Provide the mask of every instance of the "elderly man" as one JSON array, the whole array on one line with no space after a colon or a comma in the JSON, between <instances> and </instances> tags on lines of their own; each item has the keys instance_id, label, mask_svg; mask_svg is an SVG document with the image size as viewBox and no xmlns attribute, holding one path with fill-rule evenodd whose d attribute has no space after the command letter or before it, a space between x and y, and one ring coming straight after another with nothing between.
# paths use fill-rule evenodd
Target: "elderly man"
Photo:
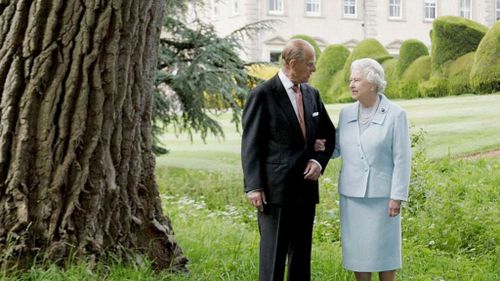
<instances>
[{"instance_id":1,"label":"elderly man","mask_svg":"<svg viewBox=\"0 0 500 281\"><path fill-rule=\"evenodd\" d=\"M241 157L244 175L244 189L250 202L258 211L258 221L260 233L260 281L283 280L286 261L288 257L288 280L306 281L310 279L310 267L312 232L316 205L319 201L318 179L325 168L333 152L335 137L335 129L327 113L317 90L306 84L310 76L315 70L315 55L313 47L304 40L297 39L288 42L282 53L283 68L272 78L252 90L248 98L243 114L243 131ZM315 139L324 139L325 150L319 151L314 150Z\"/></svg>"}]
</instances>

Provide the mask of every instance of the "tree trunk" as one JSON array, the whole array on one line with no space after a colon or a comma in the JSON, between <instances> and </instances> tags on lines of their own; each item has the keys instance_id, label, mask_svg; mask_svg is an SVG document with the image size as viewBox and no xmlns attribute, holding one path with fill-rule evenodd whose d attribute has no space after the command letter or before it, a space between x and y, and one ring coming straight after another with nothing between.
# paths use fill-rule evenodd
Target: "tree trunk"
<instances>
[{"instance_id":1,"label":"tree trunk","mask_svg":"<svg viewBox=\"0 0 500 281\"><path fill-rule=\"evenodd\" d=\"M35 256L61 262L71 255L99 258L109 253L121 257L150 256L157 268L183 269L187 260L173 238L173 232L169 219L163 215L155 177L155 159L151 149L151 102L164 0L0 0L0 92L1 96L0 153L0 252L5 260L29 264Z\"/></svg>"}]
</instances>

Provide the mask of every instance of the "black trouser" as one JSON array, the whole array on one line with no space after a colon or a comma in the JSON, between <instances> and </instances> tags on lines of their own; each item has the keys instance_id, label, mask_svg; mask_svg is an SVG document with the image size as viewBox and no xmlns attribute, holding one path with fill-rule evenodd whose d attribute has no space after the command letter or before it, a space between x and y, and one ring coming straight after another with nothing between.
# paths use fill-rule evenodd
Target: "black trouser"
<instances>
[{"instance_id":1,"label":"black trouser","mask_svg":"<svg viewBox=\"0 0 500 281\"><path fill-rule=\"evenodd\" d=\"M312 231L315 213L315 204L282 207L270 204L266 204L263 212L259 212L258 216L259 228L261 238L260 245L260 262L259 281L282 281L284 278L284 272L286 259L288 256L288 272L287 276L289 281L310 281L310 268L312 236Z\"/></svg>"}]
</instances>

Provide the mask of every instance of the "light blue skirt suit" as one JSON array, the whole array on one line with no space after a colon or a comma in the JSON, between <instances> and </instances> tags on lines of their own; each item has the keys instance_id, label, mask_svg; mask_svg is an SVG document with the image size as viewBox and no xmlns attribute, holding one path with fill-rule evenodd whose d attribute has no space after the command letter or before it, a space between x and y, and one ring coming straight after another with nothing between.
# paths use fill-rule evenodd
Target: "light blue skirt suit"
<instances>
[{"instance_id":1,"label":"light blue skirt suit","mask_svg":"<svg viewBox=\"0 0 500 281\"><path fill-rule=\"evenodd\" d=\"M378 272L398 269L402 266L401 243L401 215L390 217L388 213L388 204L390 199L407 200L411 169L411 148L408 123L405 111L387 99L384 95L380 95L380 103L369 126L360 134L358 118L359 101L342 109L339 119L335 156L343 158L339 179L341 230L341 235L343 259L343 265L346 269L358 272Z\"/></svg>"}]
</instances>

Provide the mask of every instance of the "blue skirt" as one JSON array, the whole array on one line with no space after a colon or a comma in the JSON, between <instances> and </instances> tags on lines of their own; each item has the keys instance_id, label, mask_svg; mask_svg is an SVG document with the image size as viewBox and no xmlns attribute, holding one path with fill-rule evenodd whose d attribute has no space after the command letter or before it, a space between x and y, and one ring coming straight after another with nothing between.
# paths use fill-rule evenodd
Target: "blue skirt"
<instances>
[{"instance_id":1,"label":"blue skirt","mask_svg":"<svg viewBox=\"0 0 500 281\"><path fill-rule=\"evenodd\" d=\"M388 208L389 198L357 198L340 195L341 236L343 260L343 265L346 269L357 272L377 272L394 270L400 268L402 264L401 249L401 215L390 217L388 214Z\"/></svg>"}]
</instances>

